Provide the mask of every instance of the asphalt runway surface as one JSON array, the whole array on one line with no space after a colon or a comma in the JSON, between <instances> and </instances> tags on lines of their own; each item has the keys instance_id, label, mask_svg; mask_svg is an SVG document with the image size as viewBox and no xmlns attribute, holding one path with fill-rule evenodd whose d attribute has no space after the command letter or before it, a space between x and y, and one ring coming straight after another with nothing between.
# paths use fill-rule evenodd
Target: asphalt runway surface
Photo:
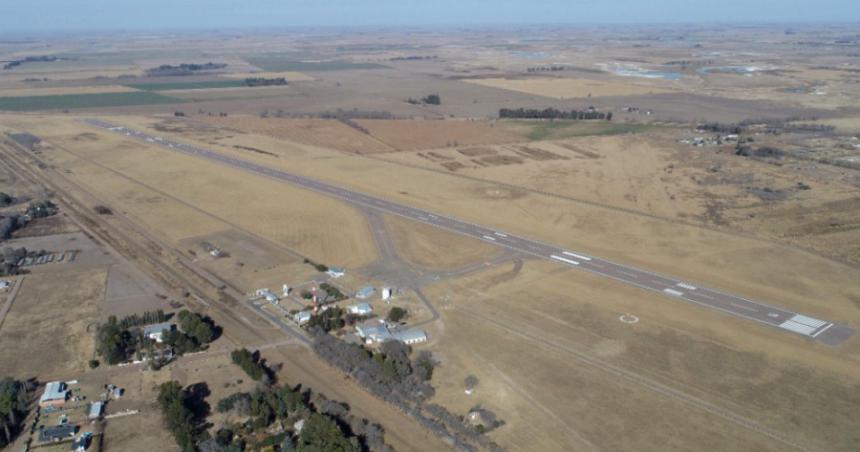
<instances>
[{"instance_id":1,"label":"asphalt runway surface","mask_svg":"<svg viewBox=\"0 0 860 452\"><path fill-rule=\"evenodd\" d=\"M433 213L277 169L243 160L208 150L93 119L86 119L85 123L157 145L181 153L210 160L289 183L351 203L407 218L550 261L579 270L586 271L667 296L717 310L831 345L836 345L848 339L853 333L853 329L833 323L734 295L700 286L694 283L620 264L593 256L438 214Z\"/></svg>"}]
</instances>

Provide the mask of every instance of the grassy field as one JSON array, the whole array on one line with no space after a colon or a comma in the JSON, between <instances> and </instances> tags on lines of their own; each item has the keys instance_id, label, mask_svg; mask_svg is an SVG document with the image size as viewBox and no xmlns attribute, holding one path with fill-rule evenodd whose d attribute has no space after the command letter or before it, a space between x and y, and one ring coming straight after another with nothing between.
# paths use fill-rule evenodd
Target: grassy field
<instances>
[{"instance_id":1,"label":"grassy field","mask_svg":"<svg viewBox=\"0 0 860 452\"><path fill-rule=\"evenodd\" d=\"M83 371L94 353L94 337L89 329L91 324L99 320L99 313L102 302L106 275L103 269L85 271L69 271L45 274L30 274L23 279L21 288L0 330L0 374L15 377L58 377L65 373Z\"/></svg>"},{"instance_id":2,"label":"grassy field","mask_svg":"<svg viewBox=\"0 0 860 452\"><path fill-rule=\"evenodd\" d=\"M387 67L376 63L359 63L343 60L319 61L304 61L287 58L280 56L258 55L245 58L248 62L266 71L275 72L291 71L302 72L336 71L345 70L372 69L380 69Z\"/></svg>"},{"instance_id":3,"label":"grassy field","mask_svg":"<svg viewBox=\"0 0 860 452\"><path fill-rule=\"evenodd\" d=\"M505 121L507 126L516 129L522 130L526 138L531 141L548 140L556 140L575 137L587 136L616 135L642 132L654 127L646 124L615 123L607 121Z\"/></svg>"},{"instance_id":4,"label":"grassy field","mask_svg":"<svg viewBox=\"0 0 860 452\"><path fill-rule=\"evenodd\" d=\"M386 215L385 220L400 257L412 264L420 267L439 270L447 270L467 265L481 262L501 252L498 248L475 239L452 233L420 223L408 220L392 215Z\"/></svg>"},{"instance_id":5,"label":"grassy field","mask_svg":"<svg viewBox=\"0 0 860 452\"><path fill-rule=\"evenodd\" d=\"M852 358L799 340L790 345L768 340L781 334L729 316L704 313L700 307L678 302L585 273L561 269L545 262L527 262L519 274L505 266L453 282L441 283L424 292L434 299L451 300L439 306L445 317L445 337L435 350L449 361L437 373L443 388L438 397L463 410L479 402L510 422L498 434L503 443L523 448L532 441L554 450L565 440L562 431L601 450L686 450L708 444L707 450L789 450L786 446L653 388L654 381L742 415L815 450L855 451L860 439L850 420L860 416L860 401L856 392L859 369ZM474 396L463 397L462 379L472 372L483 382ZM631 326L617 319L626 312L638 316L639 321ZM713 340L714 332L727 338L734 335L746 345L738 346L735 340ZM660 447L671 431L673 447Z\"/></svg>"},{"instance_id":6,"label":"grassy field","mask_svg":"<svg viewBox=\"0 0 860 452\"><path fill-rule=\"evenodd\" d=\"M177 103L184 101L149 92L120 92L111 93L73 94L38 96L8 97L0 97L0 110L19 111L27 111L105 107L112 107Z\"/></svg>"},{"instance_id":7,"label":"grassy field","mask_svg":"<svg viewBox=\"0 0 860 452\"><path fill-rule=\"evenodd\" d=\"M243 80L213 80L211 81L170 82L164 83L127 84L128 87L145 91L157 91L184 90L209 89L218 88L233 88L246 86Z\"/></svg>"},{"instance_id":8,"label":"grassy field","mask_svg":"<svg viewBox=\"0 0 860 452\"><path fill-rule=\"evenodd\" d=\"M599 80L572 78L535 78L513 79L492 78L478 79L469 79L464 81L471 83L514 91L554 98L584 98L610 96L628 96L668 92L674 91L667 84L651 81L646 82L641 80L635 82L627 80L615 80L610 76L606 76L607 80Z\"/></svg>"}]
</instances>

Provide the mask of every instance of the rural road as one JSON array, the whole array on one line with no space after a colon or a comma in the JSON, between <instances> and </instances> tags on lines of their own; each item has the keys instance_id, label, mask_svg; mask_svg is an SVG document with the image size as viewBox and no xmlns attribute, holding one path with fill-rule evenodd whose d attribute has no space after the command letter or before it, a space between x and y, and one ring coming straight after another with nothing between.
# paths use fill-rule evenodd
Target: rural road
<instances>
[{"instance_id":1,"label":"rural road","mask_svg":"<svg viewBox=\"0 0 860 452\"><path fill-rule=\"evenodd\" d=\"M607 277L637 287L710 308L832 345L836 345L848 339L855 332L851 328L747 299L727 293L703 287L693 283L639 269L524 237L518 236L443 215L433 213L263 165L239 159L219 153L119 126L98 119L85 119L87 124L148 142L187 155L203 158L289 183L357 205L385 212L424 223L566 266Z\"/></svg>"}]
</instances>

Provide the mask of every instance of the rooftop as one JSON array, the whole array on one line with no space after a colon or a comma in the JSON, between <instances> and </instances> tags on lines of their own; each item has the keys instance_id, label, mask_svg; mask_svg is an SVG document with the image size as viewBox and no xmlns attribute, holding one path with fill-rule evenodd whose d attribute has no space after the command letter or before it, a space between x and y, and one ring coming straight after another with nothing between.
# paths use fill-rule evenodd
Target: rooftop
<instances>
[{"instance_id":1,"label":"rooftop","mask_svg":"<svg viewBox=\"0 0 860 452\"><path fill-rule=\"evenodd\" d=\"M68 392L65 382L59 381L46 383L46 387L40 399L40 403L49 401L60 400L65 400Z\"/></svg>"},{"instance_id":2,"label":"rooftop","mask_svg":"<svg viewBox=\"0 0 860 452\"><path fill-rule=\"evenodd\" d=\"M173 324L169 322L162 322L164 323L159 323L146 326L143 328L143 332L144 336L148 336L154 334L162 333L165 331L171 331L173 328Z\"/></svg>"}]
</instances>

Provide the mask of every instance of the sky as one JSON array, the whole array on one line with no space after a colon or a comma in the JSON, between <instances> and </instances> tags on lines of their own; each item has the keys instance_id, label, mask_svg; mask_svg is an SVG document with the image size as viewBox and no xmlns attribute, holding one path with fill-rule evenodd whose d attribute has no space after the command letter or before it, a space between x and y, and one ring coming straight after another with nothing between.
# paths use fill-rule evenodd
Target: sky
<instances>
[{"instance_id":1,"label":"sky","mask_svg":"<svg viewBox=\"0 0 860 452\"><path fill-rule=\"evenodd\" d=\"M747 23L860 22L860 0L66 0L65 0L0 0L0 32L52 32L77 31L257 28L343 26L422 26L538 24L713 23Z\"/></svg>"}]
</instances>

